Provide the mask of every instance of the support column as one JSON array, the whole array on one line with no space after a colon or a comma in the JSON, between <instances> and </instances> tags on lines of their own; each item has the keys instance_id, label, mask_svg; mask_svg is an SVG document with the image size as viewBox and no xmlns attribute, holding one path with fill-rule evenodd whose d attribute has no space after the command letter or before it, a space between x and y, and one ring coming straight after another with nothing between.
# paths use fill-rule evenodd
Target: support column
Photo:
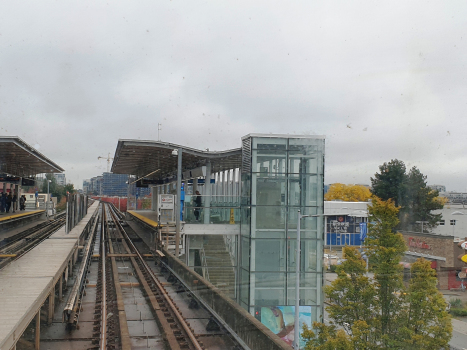
<instances>
[{"instance_id":1,"label":"support column","mask_svg":"<svg viewBox=\"0 0 467 350\"><path fill-rule=\"evenodd\" d=\"M177 187L176 189L177 193L177 197L175 205L176 226L175 249L175 255L178 259L179 255L180 233L180 210L181 188L182 166L182 148L178 148L178 156L177 179Z\"/></svg>"},{"instance_id":2,"label":"support column","mask_svg":"<svg viewBox=\"0 0 467 350\"><path fill-rule=\"evenodd\" d=\"M204 224L209 224L210 222L210 212L211 196L212 192L211 179L211 164L209 161L206 165L205 189L205 193L204 210L203 208L204 214Z\"/></svg>"},{"instance_id":3,"label":"support column","mask_svg":"<svg viewBox=\"0 0 467 350\"><path fill-rule=\"evenodd\" d=\"M35 350L40 350L40 318L41 310L39 309L36 315L35 322L36 320L35 333Z\"/></svg>"},{"instance_id":4,"label":"support column","mask_svg":"<svg viewBox=\"0 0 467 350\"><path fill-rule=\"evenodd\" d=\"M54 312L55 296L55 287L53 287L51 292L49 296L49 301L48 310L47 317L48 315L47 324L50 325L51 325L53 321Z\"/></svg>"},{"instance_id":5,"label":"support column","mask_svg":"<svg viewBox=\"0 0 467 350\"><path fill-rule=\"evenodd\" d=\"M62 301L63 291L63 273L62 273L59 280L59 291L58 298L59 296L59 301Z\"/></svg>"}]
</instances>

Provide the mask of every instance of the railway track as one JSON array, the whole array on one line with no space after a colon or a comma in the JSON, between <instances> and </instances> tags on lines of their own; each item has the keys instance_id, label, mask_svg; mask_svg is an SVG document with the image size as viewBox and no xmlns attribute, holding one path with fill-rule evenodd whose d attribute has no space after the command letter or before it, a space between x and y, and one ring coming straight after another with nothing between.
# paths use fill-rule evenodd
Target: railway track
<instances>
[{"instance_id":1,"label":"railway track","mask_svg":"<svg viewBox=\"0 0 467 350\"><path fill-rule=\"evenodd\" d=\"M5 239L0 242L0 269L2 269L12 261L19 258L39 244L59 229L65 224L65 213L61 213L56 219L44 222L10 237Z\"/></svg>"},{"instance_id":2,"label":"railway track","mask_svg":"<svg viewBox=\"0 0 467 350\"><path fill-rule=\"evenodd\" d=\"M89 346L82 349L95 350L128 350L138 348L163 349L184 349L197 350L208 349L217 342L216 349L241 349L222 327L218 327L211 331L190 325L190 321L194 318L193 314L202 313L206 325L211 317L200 305L196 304L196 310L190 310L190 319L183 315L184 310L189 310L190 299L186 290L179 290L183 284L171 282L155 267L150 249L136 233L122 221L123 215L110 204L101 204L99 220L96 220L83 247L82 261L77 273L73 288L69 294L63 314L63 318L72 332L67 341L91 340ZM83 338L73 336L74 329L79 334L80 325L92 321L92 333ZM91 306L93 313L93 319L86 319L86 315L79 316L89 310ZM209 346L199 339L204 336L203 340L208 339ZM91 304L90 296L95 296Z\"/></svg>"}]
</instances>

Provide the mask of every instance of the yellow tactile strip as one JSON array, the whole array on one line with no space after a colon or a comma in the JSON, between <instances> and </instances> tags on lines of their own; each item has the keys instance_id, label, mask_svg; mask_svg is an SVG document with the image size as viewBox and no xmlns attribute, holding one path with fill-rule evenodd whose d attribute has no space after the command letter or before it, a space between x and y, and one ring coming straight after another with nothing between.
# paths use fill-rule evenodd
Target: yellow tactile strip
<instances>
[{"instance_id":1,"label":"yellow tactile strip","mask_svg":"<svg viewBox=\"0 0 467 350\"><path fill-rule=\"evenodd\" d=\"M34 211L30 211L22 213L12 215L4 216L0 216L0 222L25 216L27 216L38 213L39 212L43 212L46 210L36 210Z\"/></svg>"},{"instance_id":2,"label":"yellow tactile strip","mask_svg":"<svg viewBox=\"0 0 467 350\"><path fill-rule=\"evenodd\" d=\"M139 214L132 210L129 210L128 213L134 216L144 222L153 227L157 227L158 226L157 222L155 222L142 215Z\"/></svg>"}]
</instances>

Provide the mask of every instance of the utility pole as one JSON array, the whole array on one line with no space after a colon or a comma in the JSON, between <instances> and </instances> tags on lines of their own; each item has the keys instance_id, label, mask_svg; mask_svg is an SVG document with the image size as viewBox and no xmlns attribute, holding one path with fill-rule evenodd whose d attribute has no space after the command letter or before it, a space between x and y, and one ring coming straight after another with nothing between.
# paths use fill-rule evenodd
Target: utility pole
<instances>
[{"instance_id":1,"label":"utility pole","mask_svg":"<svg viewBox=\"0 0 467 350\"><path fill-rule=\"evenodd\" d=\"M160 123L158 123L158 141L160 141L160 133L162 124Z\"/></svg>"},{"instance_id":2,"label":"utility pole","mask_svg":"<svg viewBox=\"0 0 467 350\"><path fill-rule=\"evenodd\" d=\"M109 172L110 160L112 160L115 158L110 157L110 153L108 153L108 157L106 158L107 157L103 157L99 156L98 159L98 160L101 159L106 159L107 161L107 172Z\"/></svg>"}]
</instances>

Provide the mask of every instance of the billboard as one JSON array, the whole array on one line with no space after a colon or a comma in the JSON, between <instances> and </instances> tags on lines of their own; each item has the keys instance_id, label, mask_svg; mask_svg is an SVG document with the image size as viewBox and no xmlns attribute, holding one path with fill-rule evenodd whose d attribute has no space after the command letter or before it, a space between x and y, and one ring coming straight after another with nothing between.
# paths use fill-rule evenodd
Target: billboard
<instances>
[{"instance_id":1,"label":"billboard","mask_svg":"<svg viewBox=\"0 0 467 350\"><path fill-rule=\"evenodd\" d=\"M294 340L294 328L295 306L279 306L275 307L261 307L261 323L263 324L283 340L290 345L292 345ZM311 315L311 306L299 306L299 320L300 328L305 324L310 328L312 320ZM304 348L305 346L303 339L300 339L300 348ZM300 333L302 332L301 328Z\"/></svg>"}]
</instances>

